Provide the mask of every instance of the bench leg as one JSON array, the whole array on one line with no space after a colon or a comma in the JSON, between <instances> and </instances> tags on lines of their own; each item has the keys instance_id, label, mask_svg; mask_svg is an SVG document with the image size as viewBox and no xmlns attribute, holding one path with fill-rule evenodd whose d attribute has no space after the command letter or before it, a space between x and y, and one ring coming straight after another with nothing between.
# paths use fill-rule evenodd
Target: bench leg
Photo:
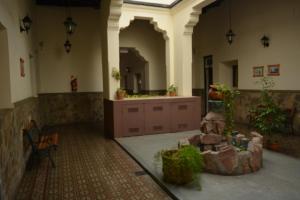
<instances>
[{"instance_id":1,"label":"bench leg","mask_svg":"<svg viewBox=\"0 0 300 200\"><path fill-rule=\"evenodd\" d=\"M50 149L47 154L49 158L49 159L51 162L53 168L55 168L56 167L53 159L50 153Z\"/></svg>"}]
</instances>

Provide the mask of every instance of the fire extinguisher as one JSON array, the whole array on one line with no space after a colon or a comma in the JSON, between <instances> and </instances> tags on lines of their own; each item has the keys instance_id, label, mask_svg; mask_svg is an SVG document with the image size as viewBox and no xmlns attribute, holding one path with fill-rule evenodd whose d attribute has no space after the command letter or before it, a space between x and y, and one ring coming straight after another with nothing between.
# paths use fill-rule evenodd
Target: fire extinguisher
<instances>
[{"instance_id":1,"label":"fire extinguisher","mask_svg":"<svg viewBox=\"0 0 300 200\"><path fill-rule=\"evenodd\" d=\"M73 92L77 92L78 85L77 80L77 78L73 76L71 76L71 91Z\"/></svg>"}]
</instances>

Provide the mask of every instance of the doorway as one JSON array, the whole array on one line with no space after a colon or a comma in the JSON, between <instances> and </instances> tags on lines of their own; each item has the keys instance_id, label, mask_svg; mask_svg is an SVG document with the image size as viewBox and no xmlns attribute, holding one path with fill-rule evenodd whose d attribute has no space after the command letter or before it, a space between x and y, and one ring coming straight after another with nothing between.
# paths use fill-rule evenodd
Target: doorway
<instances>
[{"instance_id":1,"label":"doorway","mask_svg":"<svg viewBox=\"0 0 300 200\"><path fill-rule=\"evenodd\" d=\"M204 56L203 61L204 59L204 93L205 115L208 111L208 98L209 88L213 83L213 56L211 55L207 56Z\"/></svg>"},{"instance_id":2,"label":"doorway","mask_svg":"<svg viewBox=\"0 0 300 200\"><path fill-rule=\"evenodd\" d=\"M136 49L127 47L122 47L120 50L120 62L121 84L121 88L125 89L127 93L131 95L136 94L140 94L147 90L147 86L146 81L148 78L146 77L150 75L146 71L147 62L139 53Z\"/></svg>"}]
</instances>

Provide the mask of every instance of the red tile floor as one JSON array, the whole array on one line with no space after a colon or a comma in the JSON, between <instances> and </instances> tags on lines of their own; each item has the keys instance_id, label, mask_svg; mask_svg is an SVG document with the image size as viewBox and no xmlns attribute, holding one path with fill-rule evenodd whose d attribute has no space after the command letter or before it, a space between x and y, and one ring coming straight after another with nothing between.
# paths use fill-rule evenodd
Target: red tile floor
<instances>
[{"instance_id":1,"label":"red tile floor","mask_svg":"<svg viewBox=\"0 0 300 200\"><path fill-rule=\"evenodd\" d=\"M114 141L104 138L100 130L93 125L75 125L71 126L58 127L59 135L59 146L57 150L54 154L54 159L57 167L53 169L47 158L43 159L41 163L37 166L36 165L30 170L26 170L18 191L16 195L16 199L64 199L119 200L141 200L145 199L158 200L166 200L171 199L151 178L148 174L139 176L134 173L143 169L125 153Z\"/></svg>"}]
</instances>

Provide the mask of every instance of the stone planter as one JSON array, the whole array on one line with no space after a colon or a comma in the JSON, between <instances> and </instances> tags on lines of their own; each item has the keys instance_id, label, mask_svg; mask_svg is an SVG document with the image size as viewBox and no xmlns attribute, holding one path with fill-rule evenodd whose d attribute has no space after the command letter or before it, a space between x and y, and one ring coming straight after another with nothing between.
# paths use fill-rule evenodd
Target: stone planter
<instances>
[{"instance_id":1,"label":"stone planter","mask_svg":"<svg viewBox=\"0 0 300 200\"><path fill-rule=\"evenodd\" d=\"M242 150L230 144L228 144L226 140L221 140L222 136L215 134L202 134L194 136L190 138L180 140L184 145L191 144L199 147L202 151L203 156L204 160L204 171L215 174L228 175L240 175L245 174L252 173L259 170L262 166L263 156L263 137L259 134L255 132L251 132L251 137L246 150ZM238 135L240 140L247 138L241 134ZM181 146L180 142L178 146Z\"/></svg>"}]
</instances>

